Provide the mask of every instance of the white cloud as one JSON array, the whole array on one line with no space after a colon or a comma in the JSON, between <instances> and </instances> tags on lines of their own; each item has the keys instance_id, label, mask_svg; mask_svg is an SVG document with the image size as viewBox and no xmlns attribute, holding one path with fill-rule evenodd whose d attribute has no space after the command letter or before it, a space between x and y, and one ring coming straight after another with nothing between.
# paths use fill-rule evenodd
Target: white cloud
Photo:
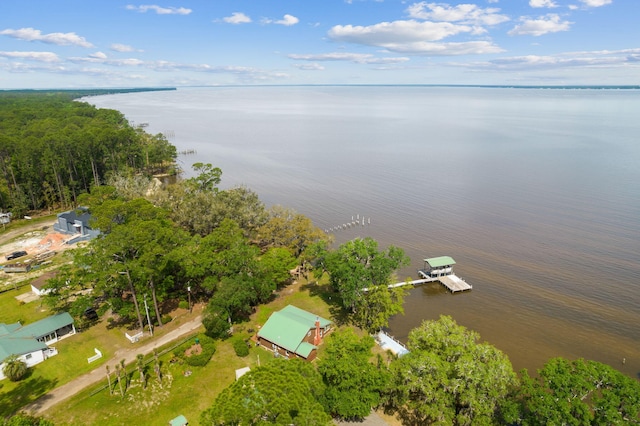
<instances>
[{"instance_id":1,"label":"white cloud","mask_svg":"<svg viewBox=\"0 0 640 426\"><path fill-rule=\"evenodd\" d=\"M68 61L74 63L94 63L120 67L125 66L142 66L146 64L145 61L140 60L135 58L115 59L109 59L103 52L99 52L96 54L89 55L86 57L74 57L68 58Z\"/></svg>"},{"instance_id":2,"label":"white cloud","mask_svg":"<svg viewBox=\"0 0 640 426\"><path fill-rule=\"evenodd\" d=\"M266 24L275 24L287 26L292 26L300 22L298 18L294 16L289 14L285 14L282 19L278 20L274 20L267 18L265 18L261 21Z\"/></svg>"},{"instance_id":3,"label":"white cloud","mask_svg":"<svg viewBox=\"0 0 640 426\"><path fill-rule=\"evenodd\" d=\"M478 41L442 43L434 43L447 37L462 33L478 34L478 27L453 24L449 22L418 22L414 20L404 21L385 22L366 27L360 26L334 26L328 33L329 37L333 40L360 44L385 48L390 51L406 54L421 55L452 55L498 53L504 51L488 41Z\"/></svg>"},{"instance_id":4,"label":"white cloud","mask_svg":"<svg viewBox=\"0 0 640 426\"><path fill-rule=\"evenodd\" d=\"M414 55L433 56L449 56L479 54L491 54L500 53L505 50L487 41L471 41L469 42L447 42L443 43L423 42L416 42L396 45L392 44L384 46L389 50L399 53Z\"/></svg>"},{"instance_id":5,"label":"white cloud","mask_svg":"<svg viewBox=\"0 0 640 426\"><path fill-rule=\"evenodd\" d=\"M329 30L328 35L332 40L348 42L376 46L384 46L391 43L408 43L418 41L436 41L457 34L466 32L470 32L474 29L470 26L458 25L452 24L448 22L418 22L414 20L409 20L405 21L384 22L368 26L337 25Z\"/></svg>"},{"instance_id":6,"label":"white cloud","mask_svg":"<svg viewBox=\"0 0 640 426\"><path fill-rule=\"evenodd\" d=\"M51 63L60 61L59 57L55 54L51 52L34 52L20 51L18 52L14 51L12 52L0 51L0 57L3 57L11 59L16 59L29 60L43 62Z\"/></svg>"},{"instance_id":7,"label":"white cloud","mask_svg":"<svg viewBox=\"0 0 640 426\"><path fill-rule=\"evenodd\" d=\"M42 32L33 28L22 28L17 30L11 29L0 31L0 35L6 35L18 39L28 41L39 41L45 43L59 45L76 45L82 47L90 48L95 47L84 38L79 36L74 33L56 33L42 34Z\"/></svg>"},{"instance_id":8,"label":"white cloud","mask_svg":"<svg viewBox=\"0 0 640 426\"><path fill-rule=\"evenodd\" d=\"M559 6L552 0L529 0L529 5L534 8L555 8Z\"/></svg>"},{"instance_id":9,"label":"white cloud","mask_svg":"<svg viewBox=\"0 0 640 426\"><path fill-rule=\"evenodd\" d=\"M110 45L110 49L114 51L121 52L131 52L136 51L141 52L141 50L134 49L133 47L128 45L116 43Z\"/></svg>"},{"instance_id":10,"label":"white cloud","mask_svg":"<svg viewBox=\"0 0 640 426\"><path fill-rule=\"evenodd\" d=\"M482 25L493 26L510 20L508 16L499 14L500 8L489 8L483 9L474 4L461 4L453 7L447 4L420 2L412 5L407 8L410 17L413 18L433 21L456 22L471 25Z\"/></svg>"},{"instance_id":11,"label":"white cloud","mask_svg":"<svg viewBox=\"0 0 640 426\"><path fill-rule=\"evenodd\" d=\"M141 13L145 13L149 11L155 11L156 14L163 15L173 14L182 15L187 15L193 12L192 10L187 8L181 7L178 8L174 7L161 7L157 5L142 5L138 6L132 5L127 5L126 8L128 10L135 10Z\"/></svg>"},{"instance_id":12,"label":"white cloud","mask_svg":"<svg viewBox=\"0 0 640 426\"><path fill-rule=\"evenodd\" d=\"M107 55L105 53L101 52L96 52L94 53L89 55L89 57L97 59L101 59L102 60L107 59Z\"/></svg>"},{"instance_id":13,"label":"white cloud","mask_svg":"<svg viewBox=\"0 0 640 426\"><path fill-rule=\"evenodd\" d=\"M313 61L344 61L362 64L380 64L399 63L409 61L410 59L406 57L377 57L371 54L352 53L342 52L332 52L334 53L318 54L290 54L287 56L291 59Z\"/></svg>"},{"instance_id":14,"label":"white cloud","mask_svg":"<svg viewBox=\"0 0 640 426\"><path fill-rule=\"evenodd\" d=\"M319 64L314 62L315 63L305 64L293 64L291 65L301 70L317 71L321 71L325 69L325 67Z\"/></svg>"},{"instance_id":15,"label":"white cloud","mask_svg":"<svg viewBox=\"0 0 640 426\"><path fill-rule=\"evenodd\" d=\"M607 5L612 3L613 0L580 0L582 3L589 7L599 7Z\"/></svg>"},{"instance_id":16,"label":"white cloud","mask_svg":"<svg viewBox=\"0 0 640 426\"><path fill-rule=\"evenodd\" d=\"M222 18L224 19L222 20L227 23L234 24L251 23L252 21L250 17L241 12L234 12L231 16Z\"/></svg>"},{"instance_id":17,"label":"white cloud","mask_svg":"<svg viewBox=\"0 0 640 426\"><path fill-rule=\"evenodd\" d=\"M540 36L545 34L569 30L572 22L566 21L561 21L560 16L556 14L547 14L549 15L535 19L521 18L521 24L516 25L513 29L508 32L509 35L523 35Z\"/></svg>"},{"instance_id":18,"label":"white cloud","mask_svg":"<svg viewBox=\"0 0 640 426\"><path fill-rule=\"evenodd\" d=\"M500 71L528 71L556 69L579 68L627 68L631 67L640 68L640 48L611 51L594 51L568 52L556 55L527 55L501 58L486 62L466 64L456 64L467 68Z\"/></svg>"}]
</instances>

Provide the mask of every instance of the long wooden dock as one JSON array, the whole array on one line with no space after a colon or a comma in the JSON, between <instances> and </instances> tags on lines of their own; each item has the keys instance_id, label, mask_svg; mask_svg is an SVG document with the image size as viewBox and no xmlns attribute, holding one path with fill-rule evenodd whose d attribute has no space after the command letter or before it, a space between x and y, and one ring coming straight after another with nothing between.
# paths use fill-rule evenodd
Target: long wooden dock
<instances>
[{"instance_id":1,"label":"long wooden dock","mask_svg":"<svg viewBox=\"0 0 640 426\"><path fill-rule=\"evenodd\" d=\"M426 283L438 281L453 293L464 291L471 290L472 286L462 279L452 273L444 275L433 277L430 276L420 269L417 273L424 278L416 280L399 282L394 284L390 284L387 288L395 288L410 285L415 286ZM368 288L363 288L364 292L368 291Z\"/></svg>"},{"instance_id":2,"label":"long wooden dock","mask_svg":"<svg viewBox=\"0 0 640 426\"><path fill-rule=\"evenodd\" d=\"M388 288L395 288L410 285L414 286L425 283L438 281L453 293L471 290L472 286L465 281L454 274L452 267L456 262L450 256L442 256L433 258L425 259L425 270L418 270L418 274L423 278L417 280L400 282L388 285ZM363 291L367 292L369 288L364 288Z\"/></svg>"}]
</instances>

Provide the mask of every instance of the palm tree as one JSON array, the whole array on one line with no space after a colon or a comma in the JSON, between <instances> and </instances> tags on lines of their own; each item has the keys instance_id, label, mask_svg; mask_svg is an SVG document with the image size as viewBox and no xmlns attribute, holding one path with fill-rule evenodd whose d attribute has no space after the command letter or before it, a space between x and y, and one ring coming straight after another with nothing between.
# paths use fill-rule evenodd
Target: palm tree
<instances>
[{"instance_id":1,"label":"palm tree","mask_svg":"<svg viewBox=\"0 0 640 426\"><path fill-rule=\"evenodd\" d=\"M144 356L142 354L138 354L136 355L137 361L137 368L139 372L140 378L141 381L143 385L143 389L146 388L146 383L144 371L144 365L143 360Z\"/></svg>"},{"instance_id":2,"label":"palm tree","mask_svg":"<svg viewBox=\"0 0 640 426\"><path fill-rule=\"evenodd\" d=\"M110 395L112 395L113 394L110 379L110 369L108 365L106 365L106 367L108 382Z\"/></svg>"},{"instance_id":3,"label":"palm tree","mask_svg":"<svg viewBox=\"0 0 640 426\"><path fill-rule=\"evenodd\" d=\"M18 358L17 355L12 355L5 360L5 364L3 369L3 373L10 381L15 382L21 380L26 375L28 368L25 362Z\"/></svg>"},{"instance_id":4,"label":"palm tree","mask_svg":"<svg viewBox=\"0 0 640 426\"><path fill-rule=\"evenodd\" d=\"M118 364L116 364L115 368L117 376L119 388L120 388L121 397L125 396L124 395L121 382L121 374L120 365Z\"/></svg>"}]
</instances>

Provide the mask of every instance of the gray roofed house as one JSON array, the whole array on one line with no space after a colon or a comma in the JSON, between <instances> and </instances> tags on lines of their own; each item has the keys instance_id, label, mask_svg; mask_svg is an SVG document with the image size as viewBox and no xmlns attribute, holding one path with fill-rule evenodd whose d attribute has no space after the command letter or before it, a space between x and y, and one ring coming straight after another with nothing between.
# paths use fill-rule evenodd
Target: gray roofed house
<instances>
[{"instance_id":1,"label":"gray roofed house","mask_svg":"<svg viewBox=\"0 0 640 426\"><path fill-rule=\"evenodd\" d=\"M325 335L332 331L332 322L328 320L289 304L280 311L273 313L257 334L258 343L278 356L291 357L298 357L310 361L316 358L317 348Z\"/></svg>"},{"instance_id":2,"label":"gray roofed house","mask_svg":"<svg viewBox=\"0 0 640 426\"><path fill-rule=\"evenodd\" d=\"M54 231L61 233L71 235L71 239L67 241L67 244L72 244L81 241L85 241L97 237L101 231L92 229L90 225L91 216L86 208L80 208L78 209L61 213L57 215L57 222L53 225Z\"/></svg>"}]
</instances>

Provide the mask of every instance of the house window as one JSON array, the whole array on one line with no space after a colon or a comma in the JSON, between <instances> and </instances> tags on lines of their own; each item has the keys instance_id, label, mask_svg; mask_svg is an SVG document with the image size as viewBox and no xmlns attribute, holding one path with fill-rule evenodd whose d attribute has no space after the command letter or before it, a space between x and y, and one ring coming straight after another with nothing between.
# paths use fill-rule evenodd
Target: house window
<instances>
[{"instance_id":1,"label":"house window","mask_svg":"<svg viewBox=\"0 0 640 426\"><path fill-rule=\"evenodd\" d=\"M25 356L25 360L26 358L27 360L32 358L32 354L28 354Z\"/></svg>"}]
</instances>

